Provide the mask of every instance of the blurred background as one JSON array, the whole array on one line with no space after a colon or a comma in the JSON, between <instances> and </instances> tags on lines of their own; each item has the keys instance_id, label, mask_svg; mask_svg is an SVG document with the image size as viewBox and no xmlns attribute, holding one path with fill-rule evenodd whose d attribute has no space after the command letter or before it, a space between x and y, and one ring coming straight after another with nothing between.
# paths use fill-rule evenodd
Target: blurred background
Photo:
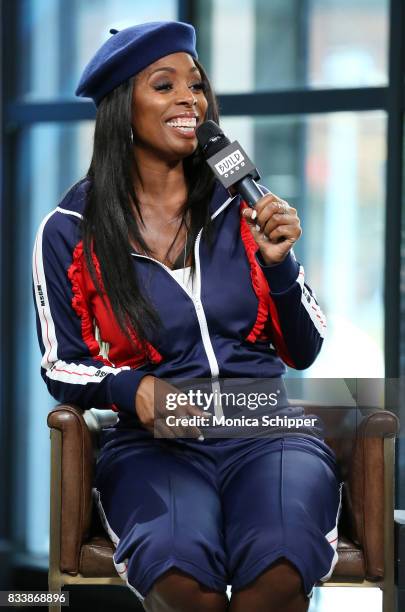
<instances>
[{"instance_id":1,"label":"blurred background","mask_svg":"<svg viewBox=\"0 0 405 612\"><path fill-rule=\"evenodd\" d=\"M54 404L39 374L40 361L31 292L31 256L34 236L42 218L57 205L66 190L86 173L91 157L95 110L91 102L74 98L74 91L85 64L106 38L111 27L119 29L144 21L180 19L196 26L199 57L209 75L220 102L221 126L231 140L237 139L257 165L264 185L298 209L304 232L294 251L328 319L328 332L322 352L312 368L290 376L329 378L396 378L405 374L405 335L401 315L404 308L405 237L402 220L404 76L403 40L404 32L402 0L124 0L6 0L1 3L2 50L1 99L1 230L2 326L0 443L0 573L46 581L49 523L49 433L45 418ZM396 508L405 508L405 448L401 438L397 445ZM346 607L349 612L362 603L370 610L380 610L378 593L361 592L359 604L352 589ZM329 589L317 589L310 612L340 609L343 603L327 601Z\"/></svg>"}]
</instances>

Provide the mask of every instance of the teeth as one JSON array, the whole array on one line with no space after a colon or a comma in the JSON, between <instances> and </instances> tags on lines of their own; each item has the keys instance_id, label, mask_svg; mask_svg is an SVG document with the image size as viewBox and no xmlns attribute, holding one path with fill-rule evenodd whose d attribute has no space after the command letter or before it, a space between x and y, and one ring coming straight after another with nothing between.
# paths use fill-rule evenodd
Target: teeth
<instances>
[{"instance_id":1,"label":"teeth","mask_svg":"<svg viewBox=\"0 0 405 612\"><path fill-rule=\"evenodd\" d=\"M175 119L167 122L168 125L172 127L189 128L195 128L196 126L196 118L178 118L180 119Z\"/></svg>"}]
</instances>

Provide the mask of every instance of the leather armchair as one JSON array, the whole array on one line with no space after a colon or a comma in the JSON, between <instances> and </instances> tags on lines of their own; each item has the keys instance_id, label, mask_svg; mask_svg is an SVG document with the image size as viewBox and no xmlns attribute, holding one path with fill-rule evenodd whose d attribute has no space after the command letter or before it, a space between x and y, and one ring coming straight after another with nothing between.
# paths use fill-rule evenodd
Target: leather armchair
<instances>
[{"instance_id":1,"label":"leather armchair","mask_svg":"<svg viewBox=\"0 0 405 612\"><path fill-rule=\"evenodd\" d=\"M397 417L389 411L378 409L355 409L342 406L326 406L307 404L306 414L319 414L326 425L325 440L335 451L344 481L338 543L339 560L330 579L319 586L374 586L383 589L383 612L394 612L394 444L399 425ZM51 431L51 492L49 589L56 591L69 584L125 584L116 572L112 559L114 547L102 526L97 511L92 502L93 471L98 449L98 434L101 428L113 424L118 416L113 411L92 409L85 411L75 405L58 405L49 413L47 421ZM59 606L53 605L48 610L60 610Z\"/></svg>"}]
</instances>

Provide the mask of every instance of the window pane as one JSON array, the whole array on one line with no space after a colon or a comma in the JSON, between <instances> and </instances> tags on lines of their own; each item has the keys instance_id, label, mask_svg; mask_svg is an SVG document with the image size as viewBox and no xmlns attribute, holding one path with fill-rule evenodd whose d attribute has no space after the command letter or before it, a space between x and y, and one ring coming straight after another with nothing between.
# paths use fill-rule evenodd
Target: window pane
<instances>
[{"instance_id":1,"label":"window pane","mask_svg":"<svg viewBox=\"0 0 405 612\"><path fill-rule=\"evenodd\" d=\"M201 61L206 67L216 90L221 93L304 88L353 87L372 85L385 85L387 81L388 17L388 0L197 0L198 45Z\"/></svg>"},{"instance_id":2,"label":"window pane","mask_svg":"<svg viewBox=\"0 0 405 612\"><path fill-rule=\"evenodd\" d=\"M15 536L21 547L34 554L46 554L48 550L49 518L49 431L46 421L47 413L57 402L51 398L40 375L41 354L38 345L31 287L31 259L35 235L41 221L47 213L57 206L61 197L68 187L85 174L90 161L93 125L92 121L78 124L42 124L22 131L19 140L19 174L17 184L17 211L15 244L16 270L16 289L14 319L15 336L14 341L16 360L13 371L26 373L13 381L15 406L25 426L18 428L18 446L26 451L16 455L16 481L17 499L26 499L26 506L18 503L15 517Z\"/></svg>"},{"instance_id":3,"label":"window pane","mask_svg":"<svg viewBox=\"0 0 405 612\"><path fill-rule=\"evenodd\" d=\"M120 29L146 21L177 19L177 2L173 0L150 0L146 2L136 2L130 0L26 0L22 4L19 32L18 50L21 64L18 74L18 96L26 101L72 97L84 67L101 44L110 36L109 28Z\"/></svg>"},{"instance_id":4,"label":"window pane","mask_svg":"<svg viewBox=\"0 0 405 612\"><path fill-rule=\"evenodd\" d=\"M383 340L383 294L386 133L386 115L382 112L353 113L346 112L302 117L224 118L221 125L230 139L237 139L255 161L262 177L261 183L296 207L302 223L303 233L295 248L297 259L303 264L307 278L327 316L328 328L323 348L314 365L304 372L306 377L384 377Z\"/></svg>"}]
</instances>

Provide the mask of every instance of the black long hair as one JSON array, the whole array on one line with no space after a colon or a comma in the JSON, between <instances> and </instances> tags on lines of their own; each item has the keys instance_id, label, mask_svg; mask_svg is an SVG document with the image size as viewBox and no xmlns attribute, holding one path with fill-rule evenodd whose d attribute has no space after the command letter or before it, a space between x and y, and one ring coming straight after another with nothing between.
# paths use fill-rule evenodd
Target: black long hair
<instances>
[{"instance_id":1,"label":"black long hair","mask_svg":"<svg viewBox=\"0 0 405 612\"><path fill-rule=\"evenodd\" d=\"M133 84L136 77L132 77L116 88L103 99L98 107L95 125L93 155L87 175L90 184L83 217L83 243L86 262L97 291L104 302L103 288L109 299L113 313L121 329L134 348L146 350L148 337L159 328L160 320L158 314L145 293L145 289L139 283L131 254L131 242L138 244L147 254L151 252L140 232L133 210L133 204L140 214L140 207L134 188L133 178L137 168L134 155L131 134ZM192 245L201 227L209 245L213 234L210 222L209 203L214 189L215 179L198 146L195 152L183 160L184 171L188 194L183 213L183 221L188 210L190 215L189 240ZM198 61L194 60L200 71L208 104L206 118L219 122L218 104L205 71ZM98 259L103 287L99 284L92 256L92 250ZM191 271L194 276L195 261L192 255Z\"/></svg>"}]
</instances>

